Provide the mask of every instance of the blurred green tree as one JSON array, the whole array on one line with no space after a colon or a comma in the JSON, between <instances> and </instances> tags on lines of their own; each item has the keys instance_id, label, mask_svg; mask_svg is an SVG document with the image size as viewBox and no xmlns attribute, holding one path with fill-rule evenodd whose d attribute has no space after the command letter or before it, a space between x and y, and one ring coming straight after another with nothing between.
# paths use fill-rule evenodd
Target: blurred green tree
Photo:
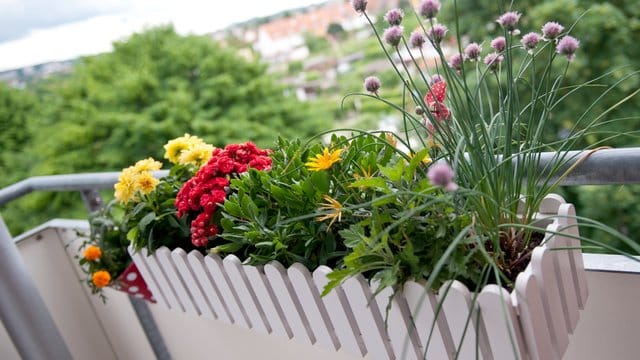
<instances>
[{"instance_id":1,"label":"blurred green tree","mask_svg":"<svg viewBox=\"0 0 640 360\"><path fill-rule=\"evenodd\" d=\"M100 171L118 171L139 159L150 156L162 160L163 146L168 140L187 133L197 135L216 146L251 140L263 147L271 146L279 134L285 137L306 137L326 127L330 114L311 110L308 104L298 102L294 97L285 95L285 90L259 61L242 59L232 48L223 48L204 36L178 36L170 25L132 35L128 40L114 43L114 52L82 59L70 76L38 85L38 115L30 118L29 131L25 131L23 115L17 112L10 118L6 137L21 134L15 141L29 142L20 151L20 159L29 159L27 168L17 173L22 177L35 175ZM76 197L62 194L36 194L3 212L15 233L34 225L31 214L38 214L39 220L59 216L62 209L69 208L78 213ZM10 114L22 104L3 107ZM25 97L26 105L30 102L30 95Z\"/></svg>"}]
</instances>

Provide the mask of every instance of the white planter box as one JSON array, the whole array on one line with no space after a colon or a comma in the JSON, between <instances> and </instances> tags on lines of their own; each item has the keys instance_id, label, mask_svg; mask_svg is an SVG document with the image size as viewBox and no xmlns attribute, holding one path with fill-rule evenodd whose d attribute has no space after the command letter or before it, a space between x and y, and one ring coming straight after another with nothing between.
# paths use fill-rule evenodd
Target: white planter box
<instances>
[{"instance_id":1,"label":"white planter box","mask_svg":"<svg viewBox=\"0 0 640 360\"><path fill-rule=\"evenodd\" d=\"M150 257L145 250L131 256L158 302L169 308L195 314L309 344L318 344L329 350L341 350L360 356L368 354L375 359L453 359L458 351L461 359L499 359L560 359L567 348L570 334L575 328L587 298L586 276L578 241L574 238L578 233L573 205L567 204L557 195L549 195L542 204L538 217L541 223L548 223L544 244L534 250L530 265L517 277L515 290L511 292L490 284L476 295L456 280L443 285L437 293L426 291L423 285L415 282L406 283L402 292L394 297L387 315L387 304L392 289L385 289L372 300L372 292L377 288L360 276L349 279L323 298L319 296L327 282L326 275L332 270L323 266L311 273L300 263L286 269L276 261L263 266L243 265L236 256L202 255L195 251L188 254L181 249L160 248Z\"/></svg>"}]
</instances>

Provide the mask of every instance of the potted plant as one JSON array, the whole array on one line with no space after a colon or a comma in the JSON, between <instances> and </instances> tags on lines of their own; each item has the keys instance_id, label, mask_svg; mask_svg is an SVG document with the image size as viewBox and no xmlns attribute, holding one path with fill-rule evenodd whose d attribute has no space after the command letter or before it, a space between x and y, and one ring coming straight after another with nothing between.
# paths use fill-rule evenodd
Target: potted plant
<instances>
[{"instance_id":1,"label":"potted plant","mask_svg":"<svg viewBox=\"0 0 640 360\"><path fill-rule=\"evenodd\" d=\"M138 221L127 231L132 241L131 254L159 302L171 307L337 350L343 348L360 356L370 352L377 358L561 358L588 294L579 241L597 245L597 241L580 237L574 208L552 192L563 178L586 157L569 156L579 137L594 126L600 115L586 112L564 140L547 140L544 129L552 120L553 111L580 87L564 87L564 75L580 44L560 23L548 22L541 33L520 34L520 12L508 11L496 18L500 34L492 40L489 54L479 44L454 36L453 55L442 45L450 38L448 28L435 19L441 4L436 0L423 0L415 12L419 27L409 36L401 26L406 14L395 8L385 15L389 27L380 35L366 12L366 0L354 0L351 5L371 26L404 90L401 104L384 99L380 80L373 75L364 80L365 93L353 94L384 102L401 114L404 133L371 133L349 129L350 136L333 136L328 146L313 138L305 143L280 139L270 154L246 143L216 150L189 180L174 183L175 207L164 212L130 212ZM191 242L183 247L159 247L153 224L166 216L179 229L190 229ZM429 68L421 50L428 43L441 60ZM541 151L555 151L550 163L541 161ZM556 73L556 63L563 61L565 72ZM639 247L620 235L635 250ZM583 218L591 226L602 226Z\"/></svg>"}]
</instances>

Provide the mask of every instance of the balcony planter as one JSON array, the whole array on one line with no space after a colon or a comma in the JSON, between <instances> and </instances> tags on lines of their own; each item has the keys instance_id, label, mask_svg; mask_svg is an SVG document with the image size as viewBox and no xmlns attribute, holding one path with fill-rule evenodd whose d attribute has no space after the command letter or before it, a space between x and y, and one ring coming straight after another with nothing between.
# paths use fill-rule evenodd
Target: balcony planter
<instances>
[{"instance_id":1,"label":"balcony planter","mask_svg":"<svg viewBox=\"0 0 640 360\"><path fill-rule=\"evenodd\" d=\"M586 277L578 240L574 208L556 195L550 195L543 202L536 220L547 229L543 244L533 251L530 264L518 276L512 293L495 285L488 285L475 295L458 281L447 282L438 292L426 291L423 284L409 281L395 297L386 312L391 289L385 289L372 300L375 284L369 284L362 276L350 278L323 298L319 295L326 284L330 268L320 267L311 273L299 263L286 269L276 261L263 266L243 265L240 259L232 255L222 258L213 254L205 256L195 251L187 254L184 250L161 248L150 256L145 249L138 253L131 251L133 259L158 302L169 308L206 317L309 344L319 343L324 349L345 351L360 356L369 354L376 359L453 359L458 351L460 359L489 359L560 359L568 347L568 336L576 328L580 309L584 308L587 297Z\"/></svg>"}]
</instances>

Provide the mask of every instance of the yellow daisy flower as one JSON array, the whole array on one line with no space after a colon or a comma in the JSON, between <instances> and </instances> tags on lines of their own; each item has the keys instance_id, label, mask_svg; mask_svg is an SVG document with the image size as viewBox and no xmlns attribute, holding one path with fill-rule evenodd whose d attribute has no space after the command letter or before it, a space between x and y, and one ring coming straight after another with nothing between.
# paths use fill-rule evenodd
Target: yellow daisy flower
<instances>
[{"instance_id":1,"label":"yellow daisy flower","mask_svg":"<svg viewBox=\"0 0 640 360\"><path fill-rule=\"evenodd\" d=\"M327 230L329 229L336 220L341 221L342 210L343 208L341 203L328 195L323 195L323 197L326 202L319 207L320 210L325 211L329 211L328 213L323 215L316 218L317 221L321 221L330 220Z\"/></svg>"},{"instance_id":2,"label":"yellow daisy flower","mask_svg":"<svg viewBox=\"0 0 640 360\"><path fill-rule=\"evenodd\" d=\"M324 148L323 153L317 155L306 163L305 164L310 171L317 171L330 169L332 165L340 160L340 155L343 149L337 149L330 152L328 148Z\"/></svg>"}]
</instances>

